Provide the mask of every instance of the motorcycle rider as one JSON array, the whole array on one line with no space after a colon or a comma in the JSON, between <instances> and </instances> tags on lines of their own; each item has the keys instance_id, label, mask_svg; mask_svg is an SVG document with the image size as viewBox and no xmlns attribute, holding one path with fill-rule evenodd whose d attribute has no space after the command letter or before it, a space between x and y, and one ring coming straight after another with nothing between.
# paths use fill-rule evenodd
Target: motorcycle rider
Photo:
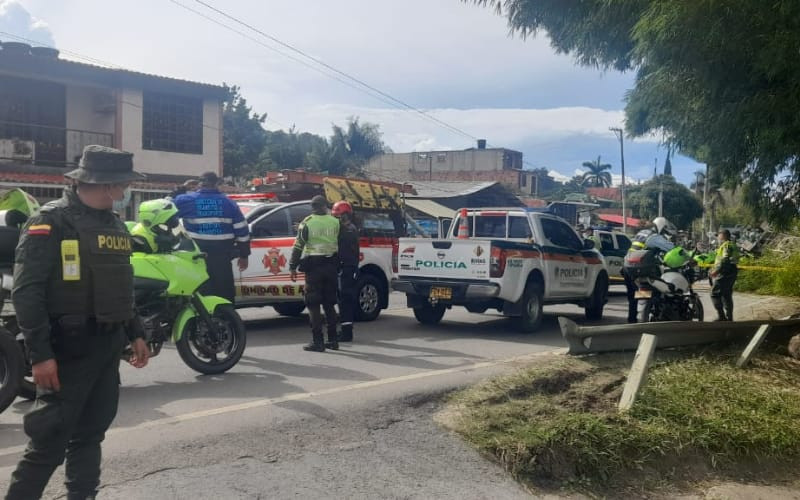
<instances>
[{"instance_id":1,"label":"motorcycle rider","mask_svg":"<svg viewBox=\"0 0 800 500\"><path fill-rule=\"evenodd\" d=\"M341 332L338 340L350 343L353 339L353 325L355 309L357 305L356 286L360 254L359 243L359 232L353 221L353 208L347 201L338 201L333 205L331 214L340 220L340 229L338 246L339 268L339 307L341 326Z\"/></svg>"},{"instance_id":2,"label":"motorcycle rider","mask_svg":"<svg viewBox=\"0 0 800 500\"><path fill-rule=\"evenodd\" d=\"M711 292L711 298L718 315L717 321L733 321L733 288L738 275L739 248L731 240L730 230L723 229L718 232L718 239L721 243L717 249L715 262L710 276L715 280Z\"/></svg>"},{"instance_id":3,"label":"motorcycle rider","mask_svg":"<svg viewBox=\"0 0 800 500\"><path fill-rule=\"evenodd\" d=\"M66 459L67 499L94 499L99 483L102 440L116 414L119 394L119 362L126 343L130 340L133 354L129 362L139 369L147 364L150 352L141 336L140 325L134 319L133 273L130 265L131 243L125 226L114 212L123 209L129 200L129 183L144 176L133 171L132 153L90 144L84 150L78 168L64 175L76 183L65 191L63 198L46 204L25 226L16 251L12 298L18 322L29 348L37 400L24 419L24 429L30 440L23 457L12 475L6 499L34 499L40 497L54 470Z\"/></svg>"},{"instance_id":4,"label":"motorcycle rider","mask_svg":"<svg viewBox=\"0 0 800 500\"><path fill-rule=\"evenodd\" d=\"M676 232L675 226L664 217L657 217L652 221L653 229L643 229L636 234L628 251L629 254L635 251L648 249L660 251L666 253L676 246L667 240ZM625 281L626 291L626 296L628 303L628 315L627 319L628 323L637 323L637 310L638 306L635 294L638 288L634 278L626 273L624 266L622 272Z\"/></svg>"},{"instance_id":5,"label":"motorcycle rider","mask_svg":"<svg viewBox=\"0 0 800 500\"><path fill-rule=\"evenodd\" d=\"M338 350L337 331L337 317L335 307L337 300L337 280L339 261L337 254L340 226L339 220L328 214L327 201L323 196L317 195L311 199L312 213L301 222L292 252L289 265L291 281L296 282L298 269L305 273L305 300L309 313L312 331L312 342L302 348L307 351L324 352L327 347L333 350ZM324 343L320 305L324 309L327 326L328 344Z\"/></svg>"}]
</instances>

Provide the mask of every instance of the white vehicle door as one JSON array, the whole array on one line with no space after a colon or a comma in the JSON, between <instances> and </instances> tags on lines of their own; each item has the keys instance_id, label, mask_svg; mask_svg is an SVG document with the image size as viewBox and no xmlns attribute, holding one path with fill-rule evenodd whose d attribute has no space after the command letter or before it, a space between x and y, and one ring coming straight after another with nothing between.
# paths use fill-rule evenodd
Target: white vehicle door
<instances>
[{"instance_id":1,"label":"white vehicle door","mask_svg":"<svg viewBox=\"0 0 800 500\"><path fill-rule=\"evenodd\" d=\"M617 241L612 233L608 232L599 232L599 237L601 242L601 246L600 250L604 257L607 265L609 277L612 280L616 280L618 281L622 279L621 273L625 251L621 251L617 245Z\"/></svg>"},{"instance_id":2,"label":"white vehicle door","mask_svg":"<svg viewBox=\"0 0 800 500\"><path fill-rule=\"evenodd\" d=\"M583 242L569 225L559 219L548 217L541 217L540 221L544 237L546 241L542 243L543 254L547 275L545 279L553 296L569 297L585 295L589 271L587 261L582 255L583 247Z\"/></svg>"},{"instance_id":3,"label":"white vehicle door","mask_svg":"<svg viewBox=\"0 0 800 500\"><path fill-rule=\"evenodd\" d=\"M291 282L289 272L289 261L296 234L292 224L293 218L297 216L293 205L279 208L258 218L250 225L251 235L251 252L248 269L241 273L235 266L234 272L237 277L237 302L246 303L254 303L292 301L302 300L302 274L295 283Z\"/></svg>"}]
</instances>

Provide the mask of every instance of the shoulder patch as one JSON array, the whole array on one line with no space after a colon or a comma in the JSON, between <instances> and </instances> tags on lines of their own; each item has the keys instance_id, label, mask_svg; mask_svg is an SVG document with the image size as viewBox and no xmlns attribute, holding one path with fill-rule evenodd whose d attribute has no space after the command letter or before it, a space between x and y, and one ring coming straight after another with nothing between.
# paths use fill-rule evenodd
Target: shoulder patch
<instances>
[{"instance_id":1,"label":"shoulder patch","mask_svg":"<svg viewBox=\"0 0 800 500\"><path fill-rule=\"evenodd\" d=\"M52 228L50 224L36 224L28 227L27 234L30 235L34 235L49 236Z\"/></svg>"}]
</instances>

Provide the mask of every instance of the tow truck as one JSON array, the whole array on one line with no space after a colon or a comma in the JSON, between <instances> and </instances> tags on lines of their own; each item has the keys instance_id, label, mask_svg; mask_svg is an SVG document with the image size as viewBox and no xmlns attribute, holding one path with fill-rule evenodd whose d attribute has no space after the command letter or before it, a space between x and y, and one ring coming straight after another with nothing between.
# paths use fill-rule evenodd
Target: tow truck
<instances>
[{"instance_id":1,"label":"tow truck","mask_svg":"<svg viewBox=\"0 0 800 500\"><path fill-rule=\"evenodd\" d=\"M252 181L253 192L230 195L239 205L249 225L251 237L251 253L248 269L241 272L234 266L237 307L272 306L280 315L297 316L303 312L304 275L300 272L297 282L290 281L289 262L299 223L311 213L310 199L317 194L323 194L331 204L344 199L353 205L356 223L360 231L360 255L359 278L356 285L359 306L356 310L356 319L360 321L372 321L388 306L389 282L392 275L392 256L399 238L407 233L402 199L404 192L413 192L410 186L390 183L315 174L302 171L283 171L270 173Z\"/></svg>"},{"instance_id":2,"label":"tow truck","mask_svg":"<svg viewBox=\"0 0 800 500\"><path fill-rule=\"evenodd\" d=\"M587 320L601 320L608 294L609 276L604 259L591 240L582 240L566 221L550 213L524 208L506 208L469 210L464 208L454 220L447 239L426 239L400 238L392 289L406 294L408 304L421 324L437 324L443 317L446 310L459 305L474 313L482 313L492 308L513 319L519 329L525 332L534 332L541 324L544 304L572 303L584 307Z\"/></svg>"}]
</instances>

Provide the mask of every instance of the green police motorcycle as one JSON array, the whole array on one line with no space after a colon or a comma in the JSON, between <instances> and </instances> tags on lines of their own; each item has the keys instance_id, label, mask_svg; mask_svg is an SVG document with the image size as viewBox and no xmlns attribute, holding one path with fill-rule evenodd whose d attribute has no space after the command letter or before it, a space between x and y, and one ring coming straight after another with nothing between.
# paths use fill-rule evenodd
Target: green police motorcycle
<instances>
[{"instance_id":1,"label":"green police motorcycle","mask_svg":"<svg viewBox=\"0 0 800 500\"><path fill-rule=\"evenodd\" d=\"M131 260L134 270L135 307L153 356L158 355L164 343L171 340L175 345L182 360L191 368L203 374L217 374L225 372L237 364L245 349L246 335L244 324L230 301L222 297L202 295L198 290L208 278L204 255L194 242L180 230L177 209L171 200L159 199L140 203L138 223L129 229L134 242Z\"/></svg>"}]
</instances>

